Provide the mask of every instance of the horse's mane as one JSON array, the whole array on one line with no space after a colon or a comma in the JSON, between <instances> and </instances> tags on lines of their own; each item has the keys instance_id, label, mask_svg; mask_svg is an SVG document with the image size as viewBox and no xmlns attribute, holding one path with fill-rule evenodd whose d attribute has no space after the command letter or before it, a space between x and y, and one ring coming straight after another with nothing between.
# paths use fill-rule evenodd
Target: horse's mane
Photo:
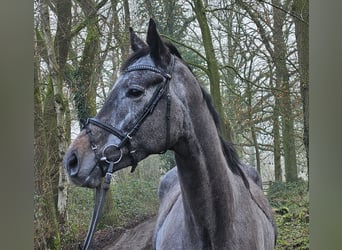
<instances>
[{"instance_id":1,"label":"horse's mane","mask_svg":"<svg viewBox=\"0 0 342 250\"><path fill-rule=\"evenodd\" d=\"M227 162L229 167L234 174L241 176L246 187L249 188L249 183L244 173L241 169L240 165L241 165L237 152L233 144L224 139L221 135L220 136L220 140L223 151ZM220 125L221 121L220 117L213 104L212 98L206 90L201 86L201 89L203 97L212 116L219 134L220 134L220 129Z\"/></svg>"},{"instance_id":2,"label":"horse's mane","mask_svg":"<svg viewBox=\"0 0 342 250\"><path fill-rule=\"evenodd\" d=\"M228 166L234 174L241 176L242 179L247 188L249 188L249 184L247 179L243 171L241 170L240 165L241 164L237 153L232 143L229 142L222 138L221 134L220 136L220 140L224 155L226 159ZM218 133L220 134L220 126L221 120L219 115L215 108L213 103L212 98L208 92L201 86L200 86L202 93L204 99L211 114L217 129ZM145 47L131 54L129 58L125 61L121 68L122 71L126 69L130 65L140 58L147 55L150 51L148 47ZM176 47L171 43L167 41L163 41L168 48L171 54L179 58L190 70L192 72L191 68L188 65L183 59L180 53Z\"/></svg>"},{"instance_id":3,"label":"horse's mane","mask_svg":"<svg viewBox=\"0 0 342 250\"><path fill-rule=\"evenodd\" d=\"M249 188L249 184L247 179L243 171L241 170L240 165L241 163L235 148L232 143L229 142L222 138L221 134L220 136L220 140L223 151L227 162L229 167L234 174L241 176L247 188ZM208 92L200 85L203 97L211 114L219 134L220 134L221 122L220 117L214 106L212 98ZM190 70L193 73L192 69L188 65L183 59L180 53L176 47L171 43L167 41L165 43L169 49L170 53L178 57Z\"/></svg>"}]
</instances>

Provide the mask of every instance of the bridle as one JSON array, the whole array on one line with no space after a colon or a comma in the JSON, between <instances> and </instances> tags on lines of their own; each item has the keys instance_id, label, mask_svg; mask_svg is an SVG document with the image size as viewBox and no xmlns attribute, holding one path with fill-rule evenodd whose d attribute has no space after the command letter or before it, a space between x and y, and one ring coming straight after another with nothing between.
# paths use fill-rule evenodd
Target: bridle
<instances>
[{"instance_id":1,"label":"bridle","mask_svg":"<svg viewBox=\"0 0 342 250\"><path fill-rule=\"evenodd\" d=\"M171 61L167 71L161 70L155 66L147 65L136 65L130 66L122 72L124 74L135 71L151 71L159 74L164 77L164 81L157 87L148 103L142 111L140 115L130 127L126 133L96 118L88 118L86 122L83 126L88 136L91 148L94 151L97 162L90 172L88 177L85 181L84 185L86 185L90 179L91 174L97 166L100 168L104 177L104 181L101 187L96 188L94 208L90 225L83 246L79 248L84 250L89 248L97 223L100 217L106 194L109 188L113 173L123 167L118 167L117 164L122 160L123 154L122 148L126 146L128 149L132 164L131 172L134 172L138 162L134 156L135 150L132 148L131 141L134 136L149 115L152 114L159 101L166 95L166 130L165 151L161 152L163 153L168 149L170 142L170 117L171 97L169 91L169 84L174 66L175 60L173 55L171 55ZM94 141L89 124L96 126L117 137L121 141L117 144L108 144L103 147L102 154L97 152L98 147ZM113 158L108 156L107 153L112 149L119 154ZM107 165L107 170L102 167Z\"/></svg>"}]
</instances>

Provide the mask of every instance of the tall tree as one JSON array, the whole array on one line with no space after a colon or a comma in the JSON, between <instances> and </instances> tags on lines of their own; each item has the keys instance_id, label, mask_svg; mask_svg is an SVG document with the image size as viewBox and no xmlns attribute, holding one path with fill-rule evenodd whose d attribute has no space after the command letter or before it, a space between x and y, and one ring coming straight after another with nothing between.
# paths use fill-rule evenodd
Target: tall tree
<instances>
[{"instance_id":1,"label":"tall tree","mask_svg":"<svg viewBox=\"0 0 342 250\"><path fill-rule=\"evenodd\" d=\"M216 57L213 42L207 18L204 4L202 0L193 0L193 4L191 3L193 9L196 15L197 20L201 31L203 43L204 48L206 56L206 60L208 71L208 75L210 83L210 93L213 99L214 105L223 120L223 126L225 127L221 128L223 136L230 141L232 141L232 133L230 124L223 111L223 108L221 96L220 80L219 67Z\"/></svg>"},{"instance_id":2,"label":"tall tree","mask_svg":"<svg viewBox=\"0 0 342 250\"><path fill-rule=\"evenodd\" d=\"M73 91L74 91L75 103L79 121L85 121L89 117L93 117L96 113L96 92L97 84L94 80L95 76L96 61L100 46L100 31L98 25L98 19L95 1L93 0L88 0L84 1L78 1L82 9L84 16L87 21L86 29L87 31L82 54L81 59L77 67Z\"/></svg>"},{"instance_id":3,"label":"tall tree","mask_svg":"<svg viewBox=\"0 0 342 250\"><path fill-rule=\"evenodd\" d=\"M123 16L124 14L123 22L119 21L119 17L123 14L118 10L122 7L119 6L120 1L116 0L111 0L112 12L113 23L114 25L113 30L113 34L115 38L117 46L119 47L121 53L120 56L123 59L127 58L129 53L130 46L129 42L129 38L130 16L130 10L128 0L123 0L123 3L122 1L124 11Z\"/></svg>"},{"instance_id":4,"label":"tall tree","mask_svg":"<svg viewBox=\"0 0 342 250\"><path fill-rule=\"evenodd\" d=\"M275 67L275 73L277 82L276 86L279 86L278 93L274 97L279 99L280 107L282 127L281 125L282 133L282 141L284 156L286 181L293 181L297 180L297 166L294 129L294 121L292 109L291 94L289 79L289 73L286 65L287 53L287 49L283 29L285 18L287 13L284 9L279 0L272 0L272 12L274 21L273 23L272 32L273 36L271 38L262 23L259 13L250 6L243 1L239 0L236 2L247 12L251 19L257 27L262 41L269 54Z\"/></svg>"},{"instance_id":5,"label":"tall tree","mask_svg":"<svg viewBox=\"0 0 342 250\"><path fill-rule=\"evenodd\" d=\"M273 123L273 149L274 169L275 181L277 181L281 182L282 180L281 156L281 145L280 126L281 109L280 96L280 90L279 81L276 81L276 87L275 85L273 91L273 96L275 96L274 100L275 98L273 109L273 117L272 115ZM271 80L273 77L273 71L271 66L270 64Z\"/></svg>"},{"instance_id":6,"label":"tall tree","mask_svg":"<svg viewBox=\"0 0 342 250\"><path fill-rule=\"evenodd\" d=\"M48 153L45 146L48 144L46 126L43 116L43 100L41 91L42 83L39 77L40 59L44 50L41 37L38 30L36 28L35 33L36 40L34 49L35 53L34 60L34 180L35 184L34 207L34 244L36 248L45 249L55 249L59 247L60 243L60 237L58 223L58 218L56 208L55 196L53 190L53 186L50 175L51 171L48 158Z\"/></svg>"},{"instance_id":7,"label":"tall tree","mask_svg":"<svg viewBox=\"0 0 342 250\"><path fill-rule=\"evenodd\" d=\"M273 15L274 21L273 30L273 43L274 47L273 54L273 59L275 66L276 77L282 92L280 100L281 101L282 127L283 144L285 167L285 173L286 181L297 181L297 166L294 127L294 121L292 104L290 95L291 93L289 79L289 73L286 65L287 53L287 49L283 30L286 14L283 10L278 8L281 6L280 0L272 0L273 6Z\"/></svg>"},{"instance_id":8,"label":"tall tree","mask_svg":"<svg viewBox=\"0 0 342 250\"><path fill-rule=\"evenodd\" d=\"M39 12L41 21L42 35L44 41L45 55L45 60L50 74L49 81L51 80L52 87L51 90L51 96L53 96L53 108L49 111L51 112L50 117L55 116L56 122L54 128L46 128L55 131L56 140L58 141L57 148L50 148L51 150L49 159L52 167L56 167L51 170L54 185L58 184L58 195L55 194L58 198L56 206L59 213L58 217L62 228L66 218L66 203L67 197L66 178L62 161L65 152L69 141L66 132L66 127L69 125L66 119L66 112L68 109L68 102L63 93L64 75L64 70L67 58L70 41L71 17L71 0L56 1L54 4L57 18L57 28L55 37L52 37L49 8L49 1L41 0L39 3Z\"/></svg>"},{"instance_id":9,"label":"tall tree","mask_svg":"<svg viewBox=\"0 0 342 250\"><path fill-rule=\"evenodd\" d=\"M304 126L303 139L306 152L307 163L308 171L309 173L309 0L297 0L293 2L292 10L295 14L293 18L295 25L295 30L297 46L298 59L299 63L300 85L302 101Z\"/></svg>"},{"instance_id":10,"label":"tall tree","mask_svg":"<svg viewBox=\"0 0 342 250\"><path fill-rule=\"evenodd\" d=\"M236 79L237 75L236 67L235 63L238 56L236 54L236 44L234 44L234 39L235 41L237 34L233 32L235 28L240 25L239 20L236 19L236 10L232 8L231 9L227 9L223 7L216 11L211 11L207 13L210 14L218 21L221 28L217 31L213 32L214 38L214 43L218 43L218 49L219 48L217 57L220 62L219 68L220 72L220 75L223 85L221 88L221 94L223 102L222 104L226 119L227 127L230 132L228 132L230 136L230 140L238 143L239 137L235 135L237 135L237 130L233 121L236 115L236 111L231 104L233 103L237 96L235 90L236 92L237 83ZM221 3L222 6L226 3ZM223 36L226 39L222 39Z\"/></svg>"},{"instance_id":11,"label":"tall tree","mask_svg":"<svg viewBox=\"0 0 342 250\"><path fill-rule=\"evenodd\" d=\"M259 174L261 174L261 168L260 153L259 144L257 138L257 134L255 124L253 120L253 114L252 95L252 91L251 84L249 83L247 83L246 93L247 97L247 105L248 113L250 124L251 135L255 150L256 167Z\"/></svg>"},{"instance_id":12,"label":"tall tree","mask_svg":"<svg viewBox=\"0 0 342 250\"><path fill-rule=\"evenodd\" d=\"M56 135L58 139L57 141L59 155L56 162L59 168L58 183L58 197L57 206L59 214L59 222L61 226L61 231L65 231L63 227L67 217L66 211L67 195L67 179L62 162L66 148L70 141L70 137L68 133L70 125L70 119L68 119L68 113L69 109L68 100L64 95L63 90L65 75L65 68L68 56L71 39L71 19L72 15L71 10L72 5L71 0L55 0L54 3L56 7L57 25L56 36L55 34L54 44L56 60L58 67L58 85L54 87L55 98L59 99L61 103L58 107L60 111L56 111L57 117L56 125L57 127Z\"/></svg>"}]
</instances>

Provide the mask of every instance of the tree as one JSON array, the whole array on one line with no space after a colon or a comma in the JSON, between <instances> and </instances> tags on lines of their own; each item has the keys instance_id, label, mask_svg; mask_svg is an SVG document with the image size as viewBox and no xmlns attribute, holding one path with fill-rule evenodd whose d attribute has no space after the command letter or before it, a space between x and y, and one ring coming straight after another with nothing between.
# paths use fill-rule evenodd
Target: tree
<instances>
[{"instance_id":1,"label":"tree","mask_svg":"<svg viewBox=\"0 0 342 250\"><path fill-rule=\"evenodd\" d=\"M280 98L276 97L274 102L273 113L273 134L274 150L273 155L274 153L273 159L274 157L274 163L275 181L282 181L282 177L281 158L281 146L280 125L280 121L279 121L281 114L280 107L281 109ZM274 89L273 94L275 96L278 94L279 84L276 85Z\"/></svg>"},{"instance_id":2,"label":"tree","mask_svg":"<svg viewBox=\"0 0 342 250\"><path fill-rule=\"evenodd\" d=\"M291 98L290 96L291 92L289 84L289 75L288 70L286 64L286 55L287 55L285 39L283 31L283 27L285 19L285 12L276 7L273 7L274 27L273 25L274 30L273 34L274 48L272 57L274 61L277 80L275 80L279 82L279 86L281 90L280 99L281 104L282 122L283 147L284 153L285 167L285 171L286 181L297 181L297 166L295 146L294 127L293 113L292 108ZM281 6L280 1L278 0L272 0L273 5L277 6Z\"/></svg>"},{"instance_id":3,"label":"tree","mask_svg":"<svg viewBox=\"0 0 342 250\"><path fill-rule=\"evenodd\" d=\"M115 38L117 46L119 47L121 53L120 54L121 58L124 59L128 57L129 53L130 46L129 42L129 38L130 16L130 10L128 0L123 0L123 4L124 14L123 23L119 21L119 16L120 14L118 8L119 1L117 0L112 0L111 3L112 7L113 23L113 34Z\"/></svg>"},{"instance_id":4,"label":"tree","mask_svg":"<svg viewBox=\"0 0 342 250\"><path fill-rule=\"evenodd\" d=\"M203 46L205 51L206 57L206 61L208 70L208 74L210 85L210 93L213 99L214 105L224 122L224 126L222 129L222 135L231 142L232 140L232 133L229 121L225 117L223 110L221 95L220 80L219 68L214 49L213 42L206 15L205 8L204 4L203 4L202 0L194 0L192 5L192 9L194 10L202 34Z\"/></svg>"},{"instance_id":5,"label":"tree","mask_svg":"<svg viewBox=\"0 0 342 250\"><path fill-rule=\"evenodd\" d=\"M240 0L237 3L246 11L257 27L262 41L264 44L275 66L277 93L274 97L280 99L275 101L280 103L280 110L282 126L281 125L282 133L282 138L285 166L285 175L287 181L293 181L297 180L297 166L295 146L294 125L291 98L291 92L289 82L289 74L286 63L287 55L287 49L283 29L286 14L281 7L280 0L272 0L272 12L274 20L272 29L273 31L273 38L269 37L268 33L262 24L260 16L255 10L244 2Z\"/></svg>"},{"instance_id":6,"label":"tree","mask_svg":"<svg viewBox=\"0 0 342 250\"><path fill-rule=\"evenodd\" d=\"M37 30L37 39L43 48L45 61L50 74L46 81L49 86L45 102L44 116L47 118L46 124L51 127L45 127L49 132L50 138L46 138L56 142L56 144L50 143L51 147L46 148L48 153L48 164L50 168L48 172L51 173L52 189L52 194L55 199L54 205L58 214L58 220L60 224L60 229L63 230L63 225L66 219L66 201L67 197L66 178L62 161L65 152L69 141L66 131L68 124L66 118L67 117L68 103L64 96L63 90L64 76L64 71L67 58L70 41L71 15L71 0L66 0L54 2L55 6L56 15L58 19L55 37L52 36L49 12L48 1L42 0L38 5L40 17L41 32Z\"/></svg>"},{"instance_id":7,"label":"tree","mask_svg":"<svg viewBox=\"0 0 342 250\"><path fill-rule=\"evenodd\" d=\"M99 50L100 42L100 36L98 24L98 18L95 6L95 1L91 0L85 1L78 1L81 7L85 17L87 21L86 30L87 28L87 34L84 42L84 46L82 54L81 59L77 67L75 75L76 75L74 83L75 85L73 89L75 98L75 102L77 110L79 121L85 121L89 117L93 117L96 113L96 94L97 84L94 80L95 78L95 74L94 70L95 68L97 55Z\"/></svg>"},{"instance_id":8,"label":"tree","mask_svg":"<svg viewBox=\"0 0 342 250\"><path fill-rule=\"evenodd\" d=\"M43 105L41 89L42 88L42 84L39 78L39 71L40 55L44 49L41 45L41 40L38 32L36 29L35 36L36 34L34 65L34 153L34 176L35 186L34 205L35 203L34 212L34 240L35 246L44 249L56 249L60 244L60 236L59 231L55 197L53 190L53 187L50 174L51 170L49 165L48 154L46 150L46 146L48 143L46 133L46 125L43 116Z\"/></svg>"},{"instance_id":9,"label":"tree","mask_svg":"<svg viewBox=\"0 0 342 250\"><path fill-rule=\"evenodd\" d=\"M297 0L293 2L292 9L295 14L293 18L295 25L296 37L298 56L299 65L300 83L302 102L303 110L303 122L304 128L303 135L303 140L306 152L307 166L309 173L309 0Z\"/></svg>"},{"instance_id":10,"label":"tree","mask_svg":"<svg viewBox=\"0 0 342 250\"><path fill-rule=\"evenodd\" d=\"M58 20L56 33L54 41L55 55L56 57L58 77L58 85L54 87L55 103L60 101L62 105L55 105L56 113L56 124L57 130L55 134L56 138L56 143L58 146L58 157L54 164L57 163L59 171L58 180L58 195L57 206L59 214L59 222L61 226L60 231L64 231L63 227L66 221L67 213L66 215L67 192L67 179L62 162L66 148L70 142L70 137L68 133L70 125L68 101L65 97L63 91L65 69L71 38L71 0L65 0L59 1L60 0L54 2L56 9L56 15ZM56 152L53 148L51 152Z\"/></svg>"}]
</instances>

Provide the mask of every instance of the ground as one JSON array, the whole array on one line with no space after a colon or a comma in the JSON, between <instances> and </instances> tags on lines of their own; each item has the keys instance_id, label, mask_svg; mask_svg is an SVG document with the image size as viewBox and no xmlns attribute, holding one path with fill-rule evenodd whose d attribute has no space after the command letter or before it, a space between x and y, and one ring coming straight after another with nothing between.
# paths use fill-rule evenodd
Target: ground
<instances>
[{"instance_id":1,"label":"ground","mask_svg":"<svg viewBox=\"0 0 342 250\"><path fill-rule=\"evenodd\" d=\"M109 228L96 232L91 249L96 250L135 250L139 249L144 250L152 249L152 239L156 218L152 217L142 222L137 222L134 227L127 229Z\"/></svg>"}]
</instances>

